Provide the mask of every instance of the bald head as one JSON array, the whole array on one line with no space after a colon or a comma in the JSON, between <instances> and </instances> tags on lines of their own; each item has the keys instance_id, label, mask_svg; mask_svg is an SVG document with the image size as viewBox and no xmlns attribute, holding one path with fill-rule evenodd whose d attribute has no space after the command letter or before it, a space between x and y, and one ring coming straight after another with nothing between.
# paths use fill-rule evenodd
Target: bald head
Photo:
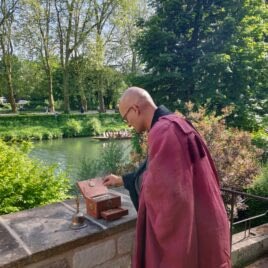
<instances>
[{"instance_id":1,"label":"bald head","mask_svg":"<svg viewBox=\"0 0 268 268\"><path fill-rule=\"evenodd\" d=\"M127 105L128 106L136 104L142 107L146 106L147 105L155 105L153 100L149 93L145 90L141 88L137 87L130 87L125 91L120 99L119 104L119 106L123 106Z\"/></svg>"},{"instance_id":2,"label":"bald head","mask_svg":"<svg viewBox=\"0 0 268 268\"><path fill-rule=\"evenodd\" d=\"M125 91L120 99L119 104L119 110L124 120L126 120L130 126L133 126L137 132L141 132L150 129L151 123L154 113L157 108L152 98L149 93L145 90L141 88L137 87L130 87Z\"/></svg>"}]
</instances>

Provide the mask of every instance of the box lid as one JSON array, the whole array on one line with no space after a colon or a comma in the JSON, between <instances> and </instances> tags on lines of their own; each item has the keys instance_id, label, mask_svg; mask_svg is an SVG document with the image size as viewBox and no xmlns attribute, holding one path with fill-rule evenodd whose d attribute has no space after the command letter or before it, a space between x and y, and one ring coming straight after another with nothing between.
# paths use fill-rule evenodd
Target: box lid
<instances>
[{"instance_id":1,"label":"box lid","mask_svg":"<svg viewBox=\"0 0 268 268\"><path fill-rule=\"evenodd\" d=\"M85 198L92 198L92 197L108 193L108 189L107 187L103 185L103 182L101 178L94 178L83 181L76 182L82 194Z\"/></svg>"}]
</instances>

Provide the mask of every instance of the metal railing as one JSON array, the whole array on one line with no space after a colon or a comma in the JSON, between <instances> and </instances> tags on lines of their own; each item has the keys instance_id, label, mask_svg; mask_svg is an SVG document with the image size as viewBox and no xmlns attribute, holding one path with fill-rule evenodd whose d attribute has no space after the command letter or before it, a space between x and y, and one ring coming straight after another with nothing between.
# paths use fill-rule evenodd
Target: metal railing
<instances>
[{"instance_id":1,"label":"metal railing","mask_svg":"<svg viewBox=\"0 0 268 268\"><path fill-rule=\"evenodd\" d=\"M232 243L233 227L236 225L244 223L245 224L244 229L244 238L250 236L251 222L251 221L265 216L268 215L268 210L265 212L261 214L238 221L234 222L234 214L236 201L238 196L242 198L250 198L261 201L266 202L268 202L268 197L263 197L238 191L233 189L221 188L221 191L224 193L230 194L231 196L229 205L231 206L230 209L230 214L229 218L230 222L230 245L232 249Z\"/></svg>"}]
</instances>

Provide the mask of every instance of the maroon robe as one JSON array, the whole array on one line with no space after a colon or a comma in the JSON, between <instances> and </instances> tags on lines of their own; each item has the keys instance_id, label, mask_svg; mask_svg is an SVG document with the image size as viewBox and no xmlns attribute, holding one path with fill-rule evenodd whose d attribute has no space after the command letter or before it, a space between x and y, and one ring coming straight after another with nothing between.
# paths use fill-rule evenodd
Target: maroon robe
<instances>
[{"instance_id":1,"label":"maroon robe","mask_svg":"<svg viewBox=\"0 0 268 268\"><path fill-rule=\"evenodd\" d=\"M135 250L133 257L132 267L137 268L230 268L230 256L229 225L224 205L222 200L217 175L212 160L204 143L193 127L182 118L173 114L161 117L149 132L148 141L148 166L144 173L140 196L136 233Z\"/></svg>"}]
</instances>

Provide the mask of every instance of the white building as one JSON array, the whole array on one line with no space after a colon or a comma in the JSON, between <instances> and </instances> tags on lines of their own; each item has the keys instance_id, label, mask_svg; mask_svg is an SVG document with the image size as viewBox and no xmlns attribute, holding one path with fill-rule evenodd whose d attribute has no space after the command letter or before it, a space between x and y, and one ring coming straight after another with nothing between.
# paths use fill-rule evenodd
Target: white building
<instances>
[{"instance_id":1,"label":"white building","mask_svg":"<svg viewBox=\"0 0 268 268\"><path fill-rule=\"evenodd\" d=\"M0 104L2 104L7 103L7 99L5 97L1 96L0 99Z\"/></svg>"}]
</instances>

